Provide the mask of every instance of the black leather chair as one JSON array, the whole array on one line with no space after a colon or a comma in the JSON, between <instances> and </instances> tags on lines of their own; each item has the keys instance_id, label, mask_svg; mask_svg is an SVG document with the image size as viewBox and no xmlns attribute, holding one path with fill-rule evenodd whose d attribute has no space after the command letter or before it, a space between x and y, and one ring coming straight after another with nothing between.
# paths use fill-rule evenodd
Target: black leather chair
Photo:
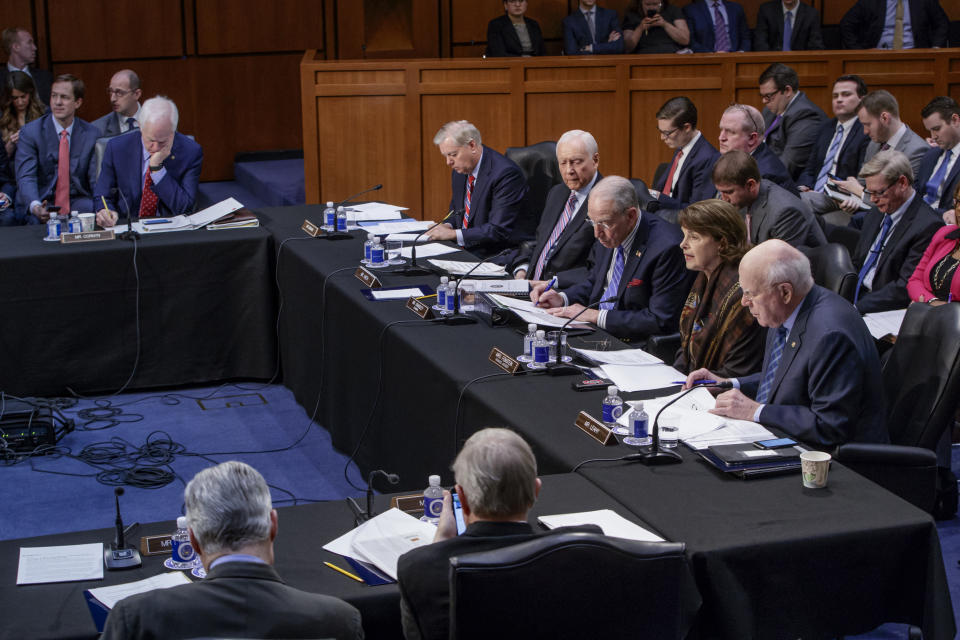
<instances>
[{"instance_id":1,"label":"black leather chair","mask_svg":"<svg viewBox=\"0 0 960 640\"><path fill-rule=\"evenodd\" d=\"M671 365L674 363L676 356L682 342L682 335L678 332L670 334L653 335L648 338L645 346L645 350L652 355L663 360L664 364Z\"/></svg>"},{"instance_id":2,"label":"black leather chair","mask_svg":"<svg viewBox=\"0 0 960 640\"><path fill-rule=\"evenodd\" d=\"M849 252L845 246L833 242L814 248L800 247L800 249L810 260L813 278L817 284L832 291L853 302L858 274L852 263Z\"/></svg>"},{"instance_id":3,"label":"black leather chair","mask_svg":"<svg viewBox=\"0 0 960 640\"><path fill-rule=\"evenodd\" d=\"M841 445L836 452L837 460L928 512L933 513L936 500L937 474L937 460L934 451L945 429L952 423L960 390L960 304L948 304L937 307L921 304L914 304L909 307L895 344L883 369L883 380L891 445L857 443Z\"/></svg>"},{"instance_id":4,"label":"black leather chair","mask_svg":"<svg viewBox=\"0 0 960 640\"><path fill-rule=\"evenodd\" d=\"M647 184L641 179L631 178L630 181L633 185L635 189L640 207L648 211L653 212L659 208L659 202L653 198L649 191Z\"/></svg>"},{"instance_id":5,"label":"black leather chair","mask_svg":"<svg viewBox=\"0 0 960 640\"><path fill-rule=\"evenodd\" d=\"M529 192L528 196L531 210L538 221L543 209L548 192L554 186L562 181L559 167L556 156L556 143L552 141L546 141L523 147L510 147L506 149L505 155L520 167L527 181Z\"/></svg>"},{"instance_id":6,"label":"black leather chair","mask_svg":"<svg viewBox=\"0 0 960 640\"><path fill-rule=\"evenodd\" d=\"M509 547L451 558L450 587L451 638L459 640L499 638L613 638L679 639L685 636L701 603L681 543L652 543L613 538L591 533L573 532L546 536Z\"/></svg>"},{"instance_id":7,"label":"black leather chair","mask_svg":"<svg viewBox=\"0 0 960 640\"><path fill-rule=\"evenodd\" d=\"M828 243L837 243L842 245L847 248L848 252L852 256L855 251L860 235L860 231L855 228L837 225L826 222L823 229Z\"/></svg>"}]
</instances>

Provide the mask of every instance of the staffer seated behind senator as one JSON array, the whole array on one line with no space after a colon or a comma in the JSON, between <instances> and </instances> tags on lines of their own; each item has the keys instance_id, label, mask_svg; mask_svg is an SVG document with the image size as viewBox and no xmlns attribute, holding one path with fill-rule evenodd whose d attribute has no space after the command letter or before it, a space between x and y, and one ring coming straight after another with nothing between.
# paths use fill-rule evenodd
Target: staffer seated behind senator
<instances>
[{"instance_id":1,"label":"staffer seated behind senator","mask_svg":"<svg viewBox=\"0 0 960 640\"><path fill-rule=\"evenodd\" d=\"M794 180L800 176L805 168L811 148L816 140L818 129L827 119L823 111L800 90L798 75L793 69L781 63L773 63L762 72L758 80L760 96L765 106L763 110L764 122L764 141L780 159Z\"/></svg>"},{"instance_id":2,"label":"staffer seated behind senator","mask_svg":"<svg viewBox=\"0 0 960 640\"><path fill-rule=\"evenodd\" d=\"M109 140L105 150L100 175L95 188L95 202L100 203L102 198L106 200L108 208L97 211L97 223L104 227L113 227L119 218L118 209L126 215L143 217L186 215L193 210L202 163L203 155L200 145L177 131L179 115L176 105L166 97L158 96L144 102L140 114L140 128Z\"/></svg>"},{"instance_id":3,"label":"staffer seated behind senator","mask_svg":"<svg viewBox=\"0 0 960 640\"><path fill-rule=\"evenodd\" d=\"M741 261L742 304L748 307L760 325L768 328L763 372L730 380L735 388L719 395L712 413L732 418L750 420L779 429L796 438L817 447L831 447L848 442L888 442L884 396L878 354L872 338L859 314L849 302L830 291L814 284L808 258L781 240L770 240L750 250ZM688 374L685 388L702 379L727 380L703 367Z\"/></svg>"},{"instance_id":4,"label":"staffer seated behind senator","mask_svg":"<svg viewBox=\"0 0 960 640\"><path fill-rule=\"evenodd\" d=\"M958 264L960 264L960 230L954 221L941 228L935 233L907 284L907 291L911 302L924 302L937 306L948 301L960 301L960 277L958 277ZM960 207L960 183L952 194L953 209L948 212L953 216L956 209Z\"/></svg>"},{"instance_id":5,"label":"staffer seated behind senator","mask_svg":"<svg viewBox=\"0 0 960 640\"><path fill-rule=\"evenodd\" d=\"M796 185L783 163L763 140L764 119L760 111L751 105L733 104L725 109L719 122L718 151L722 154L738 149L753 156L756 161L762 177L782 187L795 195L800 195Z\"/></svg>"},{"instance_id":6,"label":"staffer seated behind senator","mask_svg":"<svg viewBox=\"0 0 960 640\"><path fill-rule=\"evenodd\" d=\"M112 111L93 122L100 132L101 137L111 137L125 133L132 129L139 127L141 105L139 101L142 94L140 77L132 70L124 69L117 72L112 76L107 91L111 103Z\"/></svg>"},{"instance_id":7,"label":"staffer seated behind senator","mask_svg":"<svg viewBox=\"0 0 960 640\"><path fill-rule=\"evenodd\" d=\"M679 245L683 235L677 226L662 220L654 214L641 214L632 182L622 177L609 175L596 184L590 193L588 217L593 226L596 239L591 256L594 266L585 279L562 292L552 289L546 291L546 282L532 287L530 295L532 301L557 316L571 318L583 312L578 319L596 324L619 338L627 340L644 339L651 335L677 332L681 309L694 275L686 270ZM586 308L601 303L598 308Z\"/></svg>"},{"instance_id":8,"label":"staffer seated behind senator","mask_svg":"<svg viewBox=\"0 0 960 640\"><path fill-rule=\"evenodd\" d=\"M42 116L48 110L39 100L32 78L24 72L16 71L8 74L7 81L0 94L0 133L8 159L13 160L21 129L24 125Z\"/></svg>"},{"instance_id":9,"label":"staffer seated behind senator","mask_svg":"<svg viewBox=\"0 0 960 640\"><path fill-rule=\"evenodd\" d=\"M472 435L466 442L452 465L467 530L458 537L450 492L444 491L443 510L433 543L411 550L400 557L397 568L403 630L407 640L446 640L450 635L449 609L450 605L449 578L451 557L515 545L540 535L551 535L558 532L580 531L600 533L600 529L593 525L560 528L544 534L537 534L528 522L528 513L540 492L542 482L537 476L536 459L529 445L513 431L501 428L486 428Z\"/></svg>"},{"instance_id":10,"label":"staffer seated behind senator","mask_svg":"<svg viewBox=\"0 0 960 640\"><path fill-rule=\"evenodd\" d=\"M597 0L579 0L578 8L563 19L564 55L619 54L624 53L624 41L616 11L597 6Z\"/></svg>"},{"instance_id":11,"label":"staffer seated behind senator","mask_svg":"<svg viewBox=\"0 0 960 640\"><path fill-rule=\"evenodd\" d=\"M750 248L745 224L739 213L730 203L713 199L691 204L679 213L678 221L684 234L681 245L687 269L698 273L685 302L680 319L681 344L673 366L683 373L704 367L726 377L747 375L760 370L763 362L764 332L746 307L741 305L741 289L738 270L741 258Z\"/></svg>"},{"instance_id":12,"label":"staffer seated behind senator","mask_svg":"<svg viewBox=\"0 0 960 640\"><path fill-rule=\"evenodd\" d=\"M261 474L247 464L237 461L229 461L202 470L186 486L184 497L190 541L208 573L202 581L125 597L110 610L101 640L115 640L164 638L170 640L203 637L314 638L361 639L363 635L359 611L338 598L301 591L285 584L274 568L274 541L278 532L278 513L271 505L270 490Z\"/></svg>"},{"instance_id":13,"label":"staffer seated behind senator","mask_svg":"<svg viewBox=\"0 0 960 640\"><path fill-rule=\"evenodd\" d=\"M541 56L545 55L544 41L539 24L532 19L525 16L528 4L527 0L503 0L504 15L493 19L488 23L486 57L518 57Z\"/></svg>"},{"instance_id":14,"label":"staffer seated behind senator","mask_svg":"<svg viewBox=\"0 0 960 640\"><path fill-rule=\"evenodd\" d=\"M62 74L54 80L51 91L51 112L25 125L21 132L16 157L16 172L18 189L16 209L11 217L8 211L3 224L32 224L45 223L49 218L48 205L59 206L61 214L69 215L71 211L93 212L93 183L95 172L95 147L98 136L96 128L75 115L83 102L85 87L83 81L71 74Z\"/></svg>"},{"instance_id":15,"label":"staffer seated behind senator","mask_svg":"<svg viewBox=\"0 0 960 640\"><path fill-rule=\"evenodd\" d=\"M625 52L637 54L654 53L674 53L687 47L690 41L690 35L686 20L681 10L669 4L669 0L634 0L626 11L623 23L623 33Z\"/></svg>"},{"instance_id":16,"label":"staffer seated behind senator","mask_svg":"<svg viewBox=\"0 0 960 640\"><path fill-rule=\"evenodd\" d=\"M482 144L480 131L470 122L462 120L449 122L442 126L433 139L446 163L451 169L451 188L450 219L426 232L426 237L433 240L453 241L482 258L488 257L532 237L535 221L529 211L528 188L524 175L516 164L496 151Z\"/></svg>"}]
</instances>

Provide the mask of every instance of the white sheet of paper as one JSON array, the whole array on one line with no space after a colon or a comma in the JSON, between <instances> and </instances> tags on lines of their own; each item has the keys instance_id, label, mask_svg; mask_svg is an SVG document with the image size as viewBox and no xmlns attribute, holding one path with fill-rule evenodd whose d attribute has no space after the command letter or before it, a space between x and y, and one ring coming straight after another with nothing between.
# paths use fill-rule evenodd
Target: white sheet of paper
<instances>
[{"instance_id":1,"label":"white sheet of paper","mask_svg":"<svg viewBox=\"0 0 960 640\"><path fill-rule=\"evenodd\" d=\"M622 392L646 391L675 386L673 382L685 379L685 376L669 365L663 364L656 364L641 366L613 364L606 364L601 366L604 376L610 379Z\"/></svg>"},{"instance_id":2,"label":"white sheet of paper","mask_svg":"<svg viewBox=\"0 0 960 640\"><path fill-rule=\"evenodd\" d=\"M219 219L236 211L244 206L231 196L221 201L187 217L189 222L193 228L201 228L207 224Z\"/></svg>"},{"instance_id":3,"label":"white sheet of paper","mask_svg":"<svg viewBox=\"0 0 960 640\"><path fill-rule=\"evenodd\" d=\"M357 204L349 205L345 210L347 216L348 222L362 222L382 220L398 220L402 218L402 211L407 208L381 203L371 202L369 203Z\"/></svg>"},{"instance_id":4,"label":"white sheet of paper","mask_svg":"<svg viewBox=\"0 0 960 640\"><path fill-rule=\"evenodd\" d=\"M528 294L530 289L529 281L522 279L505 279L499 280L477 279L465 279L461 282L461 286L468 284L472 284L477 292L488 293L501 293Z\"/></svg>"},{"instance_id":5,"label":"white sheet of paper","mask_svg":"<svg viewBox=\"0 0 960 640\"><path fill-rule=\"evenodd\" d=\"M891 334L895 336L898 334L906 313L906 309L895 310L880 312L866 314L863 319L872 336L876 339L882 338L886 335Z\"/></svg>"},{"instance_id":6,"label":"white sheet of paper","mask_svg":"<svg viewBox=\"0 0 960 640\"><path fill-rule=\"evenodd\" d=\"M365 203L348 205L348 208L356 212L367 213L375 212L404 211L408 210L407 207L378 202L369 202ZM387 219L394 219L392 218L384 218Z\"/></svg>"},{"instance_id":7,"label":"white sheet of paper","mask_svg":"<svg viewBox=\"0 0 960 640\"><path fill-rule=\"evenodd\" d=\"M431 239L425 235L422 235L418 233L391 233L384 238L385 241L400 241L413 243L416 239L418 244L422 244L431 242Z\"/></svg>"},{"instance_id":8,"label":"white sheet of paper","mask_svg":"<svg viewBox=\"0 0 960 640\"><path fill-rule=\"evenodd\" d=\"M684 439L686 443L696 449L704 449L710 446L726 444L737 444L755 441L774 437L772 433L760 424L749 421L723 418L724 424L721 428L706 432L700 436Z\"/></svg>"},{"instance_id":9,"label":"white sheet of paper","mask_svg":"<svg viewBox=\"0 0 960 640\"><path fill-rule=\"evenodd\" d=\"M495 294L490 294L490 298L499 304L511 309L527 323L535 323L542 326L559 327L566 323L568 319L551 315L528 300L513 298ZM581 321L573 321L569 326L583 326L589 324Z\"/></svg>"},{"instance_id":10,"label":"white sheet of paper","mask_svg":"<svg viewBox=\"0 0 960 640\"><path fill-rule=\"evenodd\" d=\"M451 253L459 251L458 248L449 246L438 242L420 245L419 242L417 248L417 258L423 258ZM412 246L401 247L401 255L408 259L412 257Z\"/></svg>"},{"instance_id":11,"label":"white sheet of paper","mask_svg":"<svg viewBox=\"0 0 960 640\"><path fill-rule=\"evenodd\" d=\"M114 608L117 602L127 597L157 589L172 587L191 583L190 579L186 577L186 573L181 571L164 573L137 581L123 584L89 589L90 594L100 602L110 609Z\"/></svg>"},{"instance_id":12,"label":"white sheet of paper","mask_svg":"<svg viewBox=\"0 0 960 640\"><path fill-rule=\"evenodd\" d=\"M477 265L477 262L472 262L441 260L430 260L431 264L449 273L454 274L461 275L465 274ZM486 276L507 276L506 272L503 266L490 263L484 263L475 270L471 275Z\"/></svg>"},{"instance_id":13,"label":"white sheet of paper","mask_svg":"<svg viewBox=\"0 0 960 640\"><path fill-rule=\"evenodd\" d=\"M363 226L363 231L377 235L388 235L394 233L402 233L407 232L422 231L435 224L430 221L408 220L404 219L395 221Z\"/></svg>"},{"instance_id":14,"label":"white sheet of paper","mask_svg":"<svg viewBox=\"0 0 960 640\"><path fill-rule=\"evenodd\" d=\"M640 349L628 349L605 351L582 349L572 347L572 350L580 354L593 363L604 364L635 365L633 366L656 364L662 364L662 360Z\"/></svg>"},{"instance_id":15,"label":"white sheet of paper","mask_svg":"<svg viewBox=\"0 0 960 640\"><path fill-rule=\"evenodd\" d=\"M424 294L419 288L392 289L374 289L370 291L374 299L378 300L407 299L412 296L418 297Z\"/></svg>"},{"instance_id":16,"label":"white sheet of paper","mask_svg":"<svg viewBox=\"0 0 960 640\"><path fill-rule=\"evenodd\" d=\"M17 585L26 584L51 583L87 580L98 580L103 578L103 543L91 543L89 544L43 547L21 547L20 551L17 580Z\"/></svg>"},{"instance_id":17,"label":"white sheet of paper","mask_svg":"<svg viewBox=\"0 0 960 640\"><path fill-rule=\"evenodd\" d=\"M432 542L436 529L435 525L424 522L393 507L327 544L322 548L337 554L355 558L374 565L393 579L397 577L397 561L402 554L412 549Z\"/></svg>"},{"instance_id":18,"label":"white sheet of paper","mask_svg":"<svg viewBox=\"0 0 960 640\"><path fill-rule=\"evenodd\" d=\"M551 529L567 526L574 526L592 524L599 526L603 531L604 535L641 541L662 542L663 538L623 517L614 511L609 509L597 510L597 511L540 516L537 520Z\"/></svg>"}]
</instances>

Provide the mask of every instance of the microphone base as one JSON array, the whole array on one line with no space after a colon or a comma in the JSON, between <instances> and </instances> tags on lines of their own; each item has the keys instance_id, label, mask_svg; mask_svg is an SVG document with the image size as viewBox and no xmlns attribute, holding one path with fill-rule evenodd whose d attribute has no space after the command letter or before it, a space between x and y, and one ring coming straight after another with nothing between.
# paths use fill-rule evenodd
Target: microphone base
<instances>
[{"instance_id":1,"label":"microphone base","mask_svg":"<svg viewBox=\"0 0 960 640\"><path fill-rule=\"evenodd\" d=\"M547 363L546 370L547 374L551 376L559 376L578 375L584 373L581 369L573 365L560 362L552 362Z\"/></svg>"},{"instance_id":2,"label":"microphone base","mask_svg":"<svg viewBox=\"0 0 960 640\"><path fill-rule=\"evenodd\" d=\"M437 322L444 324L453 326L474 324L478 323L478 319L472 316L459 313L449 316L442 316L436 319Z\"/></svg>"},{"instance_id":3,"label":"microphone base","mask_svg":"<svg viewBox=\"0 0 960 640\"><path fill-rule=\"evenodd\" d=\"M416 265L408 265L396 270L385 272L393 275L416 276L424 276L435 275L435 271L433 269Z\"/></svg>"},{"instance_id":4,"label":"microphone base","mask_svg":"<svg viewBox=\"0 0 960 640\"><path fill-rule=\"evenodd\" d=\"M659 466L682 463L683 459L679 454L674 451L650 448L641 450L637 455L636 461L648 466Z\"/></svg>"},{"instance_id":5,"label":"microphone base","mask_svg":"<svg viewBox=\"0 0 960 640\"><path fill-rule=\"evenodd\" d=\"M354 238L349 232L325 232L316 236L316 238L320 239L333 240L344 240Z\"/></svg>"},{"instance_id":6,"label":"microphone base","mask_svg":"<svg viewBox=\"0 0 960 640\"><path fill-rule=\"evenodd\" d=\"M117 238L124 240L128 240L132 241L140 238L140 234L136 231L132 230L128 230L117 235Z\"/></svg>"},{"instance_id":7,"label":"microphone base","mask_svg":"<svg viewBox=\"0 0 960 640\"><path fill-rule=\"evenodd\" d=\"M104 551L104 563L107 570L122 570L136 568L142 566L142 560L138 550L129 548L117 549L112 548Z\"/></svg>"}]
</instances>

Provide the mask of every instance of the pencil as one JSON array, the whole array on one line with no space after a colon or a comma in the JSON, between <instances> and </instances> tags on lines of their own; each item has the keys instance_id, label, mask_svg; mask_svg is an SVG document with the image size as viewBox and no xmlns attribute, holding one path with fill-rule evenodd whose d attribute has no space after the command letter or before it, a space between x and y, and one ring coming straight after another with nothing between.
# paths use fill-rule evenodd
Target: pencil
<instances>
[{"instance_id":1,"label":"pencil","mask_svg":"<svg viewBox=\"0 0 960 640\"><path fill-rule=\"evenodd\" d=\"M336 571L342 574L359 582L363 583L365 581L358 576L343 569L329 562L325 561L323 564Z\"/></svg>"}]
</instances>

